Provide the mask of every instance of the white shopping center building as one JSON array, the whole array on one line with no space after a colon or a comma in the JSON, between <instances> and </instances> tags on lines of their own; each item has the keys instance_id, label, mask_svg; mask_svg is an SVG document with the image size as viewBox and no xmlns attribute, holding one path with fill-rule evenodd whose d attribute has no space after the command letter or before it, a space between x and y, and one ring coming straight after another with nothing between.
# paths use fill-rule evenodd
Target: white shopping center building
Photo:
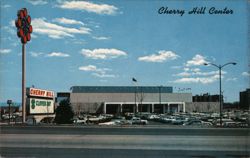
<instances>
[{"instance_id":1,"label":"white shopping center building","mask_svg":"<svg viewBox=\"0 0 250 158\"><path fill-rule=\"evenodd\" d=\"M200 109L204 111L204 107L208 105L203 103L196 104L192 103L192 93L173 93L173 88L164 86L73 86L71 88L71 92L61 92L57 93L57 101L59 104L60 100L68 98L75 113L93 113L116 114L132 113L141 112L160 113L179 112L190 112L194 110ZM209 103L210 111L218 111L218 102L214 103ZM199 108L199 105L204 106Z\"/></svg>"}]
</instances>

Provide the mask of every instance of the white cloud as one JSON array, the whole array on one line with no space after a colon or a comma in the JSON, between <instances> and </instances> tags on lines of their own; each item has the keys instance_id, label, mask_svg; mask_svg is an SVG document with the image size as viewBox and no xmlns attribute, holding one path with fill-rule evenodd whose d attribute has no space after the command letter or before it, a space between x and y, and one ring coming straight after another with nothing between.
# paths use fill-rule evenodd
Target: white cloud
<instances>
[{"instance_id":1,"label":"white cloud","mask_svg":"<svg viewBox=\"0 0 250 158\"><path fill-rule=\"evenodd\" d=\"M89 66L83 66L79 67L79 70L86 71L99 71L96 66L92 65L87 65Z\"/></svg>"},{"instance_id":2,"label":"white cloud","mask_svg":"<svg viewBox=\"0 0 250 158\"><path fill-rule=\"evenodd\" d=\"M111 37L106 37L102 36L98 37L97 36L93 36L92 38L98 40L109 40L110 38Z\"/></svg>"},{"instance_id":3,"label":"white cloud","mask_svg":"<svg viewBox=\"0 0 250 158\"><path fill-rule=\"evenodd\" d=\"M195 73L199 73L201 70L199 68L195 68L190 70Z\"/></svg>"},{"instance_id":4,"label":"white cloud","mask_svg":"<svg viewBox=\"0 0 250 158\"><path fill-rule=\"evenodd\" d=\"M11 45L15 47L19 45L21 43L17 42L12 42Z\"/></svg>"},{"instance_id":5,"label":"white cloud","mask_svg":"<svg viewBox=\"0 0 250 158\"><path fill-rule=\"evenodd\" d=\"M77 44L83 45L86 45L87 43L85 40L81 39L73 39L70 41L66 41L64 42Z\"/></svg>"},{"instance_id":6,"label":"white cloud","mask_svg":"<svg viewBox=\"0 0 250 158\"><path fill-rule=\"evenodd\" d=\"M12 20L9 22L10 26L15 28L16 27L15 24L15 20Z\"/></svg>"},{"instance_id":7,"label":"white cloud","mask_svg":"<svg viewBox=\"0 0 250 158\"><path fill-rule=\"evenodd\" d=\"M9 54L11 51L11 49L0 49L0 54Z\"/></svg>"},{"instance_id":8,"label":"white cloud","mask_svg":"<svg viewBox=\"0 0 250 158\"><path fill-rule=\"evenodd\" d=\"M235 78L227 78L226 81L237 81L237 78L233 77Z\"/></svg>"},{"instance_id":9,"label":"white cloud","mask_svg":"<svg viewBox=\"0 0 250 158\"><path fill-rule=\"evenodd\" d=\"M184 67L184 69L183 67L184 71L189 71L190 69L191 68Z\"/></svg>"},{"instance_id":10,"label":"white cloud","mask_svg":"<svg viewBox=\"0 0 250 158\"><path fill-rule=\"evenodd\" d=\"M112 5L104 4L97 4L86 1L65 1L60 4L59 7L64 9L79 10L85 11L93 13L101 14L112 15L116 14L118 8Z\"/></svg>"},{"instance_id":11,"label":"white cloud","mask_svg":"<svg viewBox=\"0 0 250 158\"><path fill-rule=\"evenodd\" d=\"M32 4L33 5L43 5L47 4L47 1L43 0L25 0L28 2Z\"/></svg>"},{"instance_id":12,"label":"white cloud","mask_svg":"<svg viewBox=\"0 0 250 158\"><path fill-rule=\"evenodd\" d=\"M174 81L172 82L174 83L198 83L199 82L199 78L180 78L182 79L178 79Z\"/></svg>"},{"instance_id":13,"label":"white cloud","mask_svg":"<svg viewBox=\"0 0 250 158\"><path fill-rule=\"evenodd\" d=\"M219 70L217 71L203 72L197 72L191 73L194 75L206 76L215 75L219 75ZM221 73L222 75L228 73L225 71L221 71Z\"/></svg>"},{"instance_id":14,"label":"white cloud","mask_svg":"<svg viewBox=\"0 0 250 158\"><path fill-rule=\"evenodd\" d=\"M172 76L177 76L186 77L191 76L191 73L187 72L180 72L182 73L175 74Z\"/></svg>"},{"instance_id":15,"label":"white cloud","mask_svg":"<svg viewBox=\"0 0 250 158\"><path fill-rule=\"evenodd\" d=\"M215 62L216 60L216 58L212 56L211 57L210 56L211 60Z\"/></svg>"},{"instance_id":16,"label":"white cloud","mask_svg":"<svg viewBox=\"0 0 250 158\"><path fill-rule=\"evenodd\" d=\"M52 52L52 53L45 55L48 57L68 57L71 55L59 52Z\"/></svg>"},{"instance_id":17,"label":"white cloud","mask_svg":"<svg viewBox=\"0 0 250 158\"><path fill-rule=\"evenodd\" d=\"M37 38L38 36L37 35L33 33L32 35L31 33L31 38Z\"/></svg>"},{"instance_id":18,"label":"white cloud","mask_svg":"<svg viewBox=\"0 0 250 158\"><path fill-rule=\"evenodd\" d=\"M1 6L1 8L8 8L12 7L8 4L4 4L6 5Z\"/></svg>"},{"instance_id":19,"label":"white cloud","mask_svg":"<svg viewBox=\"0 0 250 158\"><path fill-rule=\"evenodd\" d=\"M184 67L184 71L173 75L173 76L182 77L182 78L177 79L174 81L171 82L176 83L196 83L207 84L212 83L218 80L219 78L219 71L201 72L201 70L200 68L196 68ZM224 75L228 72L224 71L221 71L222 76L220 77L224 78ZM231 80L233 80L232 78Z\"/></svg>"},{"instance_id":20,"label":"white cloud","mask_svg":"<svg viewBox=\"0 0 250 158\"><path fill-rule=\"evenodd\" d=\"M107 59L116 58L122 56L127 56L127 53L123 51L115 49L107 49L102 48L98 49L91 50L87 49L83 49L81 50L81 54L89 58L96 59Z\"/></svg>"},{"instance_id":21,"label":"white cloud","mask_svg":"<svg viewBox=\"0 0 250 158\"><path fill-rule=\"evenodd\" d=\"M94 73L91 75L97 76L95 77L106 78L114 78L118 76L112 74L98 73Z\"/></svg>"},{"instance_id":22,"label":"white cloud","mask_svg":"<svg viewBox=\"0 0 250 158\"><path fill-rule=\"evenodd\" d=\"M172 75L175 76L185 76L183 77L188 76L208 76L215 75L219 75L219 70L215 71L205 72L200 72L202 71L198 68L192 68L194 69L190 68L184 67L183 71L184 69L184 71L177 74ZM227 73L227 72L222 70L221 73L223 75Z\"/></svg>"},{"instance_id":23,"label":"white cloud","mask_svg":"<svg viewBox=\"0 0 250 158\"><path fill-rule=\"evenodd\" d=\"M187 67L192 66L196 66L203 65L205 63L209 63L205 60L207 59L201 55L197 54L192 58L192 60L187 61L186 66L189 66Z\"/></svg>"},{"instance_id":24,"label":"white cloud","mask_svg":"<svg viewBox=\"0 0 250 158\"><path fill-rule=\"evenodd\" d=\"M162 50L157 53L159 54L154 54L147 56L139 57L138 59L139 61L152 62L162 62L170 60L174 60L178 58L179 56L173 52L171 51Z\"/></svg>"},{"instance_id":25,"label":"white cloud","mask_svg":"<svg viewBox=\"0 0 250 158\"><path fill-rule=\"evenodd\" d=\"M101 79L100 82L102 82L106 83L108 81L106 80Z\"/></svg>"},{"instance_id":26,"label":"white cloud","mask_svg":"<svg viewBox=\"0 0 250 158\"><path fill-rule=\"evenodd\" d=\"M171 66L172 69L181 69L181 66Z\"/></svg>"},{"instance_id":27,"label":"white cloud","mask_svg":"<svg viewBox=\"0 0 250 158\"><path fill-rule=\"evenodd\" d=\"M63 24L73 24L71 25L75 24L84 26L84 23L83 22L72 19L70 19L62 17L63 18L57 18L52 21L57 22Z\"/></svg>"},{"instance_id":28,"label":"white cloud","mask_svg":"<svg viewBox=\"0 0 250 158\"><path fill-rule=\"evenodd\" d=\"M6 26L5 26L1 28L12 35L16 35L16 30L15 32L14 27Z\"/></svg>"},{"instance_id":29,"label":"white cloud","mask_svg":"<svg viewBox=\"0 0 250 158\"><path fill-rule=\"evenodd\" d=\"M250 73L248 72L242 72L242 76L248 76L246 77L250 76Z\"/></svg>"},{"instance_id":30,"label":"white cloud","mask_svg":"<svg viewBox=\"0 0 250 158\"><path fill-rule=\"evenodd\" d=\"M37 18L33 20L32 23L34 29L34 33L40 34L44 34L49 36L50 38L59 39L65 37L74 37L75 34L90 34L91 30L91 29L85 27L75 28L69 27L65 27L52 23L46 22L46 19L44 18Z\"/></svg>"},{"instance_id":31,"label":"white cloud","mask_svg":"<svg viewBox=\"0 0 250 158\"><path fill-rule=\"evenodd\" d=\"M111 74L107 74L107 71L112 71L111 69L107 68L98 68L94 65L90 65L86 66L83 66L79 67L79 70L89 72L93 72L92 75L97 77L104 78L113 78L118 76Z\"/></svg>"},{"instance_id":32,"label":"white cloud","mask_svg":"<svg viewBox=\"0 0 250 158\"><path fill-rule=\"evenodd\" d=\"M39 52L30 52L30 55L33 57L38 57L44 54L45 53Z\"/></svg>"},{"instance_id":33,"label":"white cloud","mask_svg":"<svg viewBox=\"0 0 250 158\"><path fill-rule=\"evenodd\" d=\"M218 80L219 76L220 75L213 75L215 76L205 77L189 77L178 79L174 81L171 82L176 83L186 83L184 84L193 83L198 83L207 84L212 83Z\"/></svg>"}]
</instances>

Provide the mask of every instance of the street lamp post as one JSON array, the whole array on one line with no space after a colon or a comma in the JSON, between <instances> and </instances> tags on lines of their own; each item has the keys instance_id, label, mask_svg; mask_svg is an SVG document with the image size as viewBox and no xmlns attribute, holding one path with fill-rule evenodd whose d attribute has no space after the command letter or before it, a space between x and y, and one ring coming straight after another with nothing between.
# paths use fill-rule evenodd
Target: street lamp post
<instances>
[{"instance_id":1,"label":"street lamp post","mask_svg":"<svg viewBox=\"0 0 250 158\"><path fill-rule=\"evenodd\" d=\"M159 103L161 106L161 92L162 86L163 85L159 86Z\"/></svg>"},{"instance_id":2,"label":"street lamp post","mask_svg":"<svg viewBox=\"0 0 250 158\"><path fill-rule=\"evenodd\" d=\"M163 86L162 85L161 86L159 86L159 103L161 107L161 90ZM163 113L164 113L164 107L163 107ZM164 106L164 105L163 105Z\"/></svg>"},{"instance_id":3,"label":"street lamp post","mask_svg":"<svg viewBox=\"0 0 250 158\"><path fill-rule=\"evenodd\" d=\"M141 88L141 92L140 105L141 103L140 108L140 118L142 115L142 106L143 96L142 92L143 94L142 86Z\"/></svg>"},{"instance_id":4,"label":"street lamp post","mask_svg":"<svg viewBox=\"0 0 250 158\"><path fill-rule=\"evenodd\" d=\"M137 90L136 83L137 85L137 80L134 78L132 78L132 80L135 84L135 105L134 110L136 113L136 100Z\"/></svg>"},{"instance_id":5,"label":"street lamp post","mask_svg":"<svg viewBox=\"0 0 250 158\"><path fill-rule=\"evenodd\" d=\"M9 125L11 121L11 108L12 100L7 100L7 104L9 105Z\"/></svg>"},{"instance_id":6,"label":"street lamp post","mask_svg":"<svg viewBox=\"0 0 250 158\"><path fill-rule=\"evenodd\" d=\"M220 105L220 126L222 126L222 92L221 88L222 90L221 77L221 72L222 68L226 66L231 64L232 65L236 65L236 63L234 62L229 62L223 65L217 65L213 63L204 63L205 66L211 65L217 67L219 70L219 89L220 93L219 97Z\"/></svg>"}]
</instances>

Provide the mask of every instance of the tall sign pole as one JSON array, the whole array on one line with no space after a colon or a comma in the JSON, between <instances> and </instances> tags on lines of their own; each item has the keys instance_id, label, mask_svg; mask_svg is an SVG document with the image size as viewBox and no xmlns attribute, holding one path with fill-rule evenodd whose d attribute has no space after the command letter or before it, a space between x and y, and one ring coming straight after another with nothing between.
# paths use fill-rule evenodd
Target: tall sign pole
<instances>
[{"instance_id":1,"label":"tall sign pole","mask_svg":"<svg viewBox=\"0 0 250 158\"><path fill-rule=\"evenodd\" d=\"M22 122L25 123L26 119L26 57L25 48L25 44L22 44Z\"/></svg>"},{"instance_id":2,"label":"tall sign pole","mask_svg":"<svg viewBox=\"0 0 250 158\"><path fill-rule=\"evenodd\" d=\"M17 36L21 39L22 47L22 122L25 123L26 119L26 81L26 61L25 48L25 44L29 41L31 40L31 34L33 30L31 23L31 18L28 14L28 12L26 8L23 8L17 12L17 18L15 22L15 24L17 28Z\"/></svg>"}]
</instances>

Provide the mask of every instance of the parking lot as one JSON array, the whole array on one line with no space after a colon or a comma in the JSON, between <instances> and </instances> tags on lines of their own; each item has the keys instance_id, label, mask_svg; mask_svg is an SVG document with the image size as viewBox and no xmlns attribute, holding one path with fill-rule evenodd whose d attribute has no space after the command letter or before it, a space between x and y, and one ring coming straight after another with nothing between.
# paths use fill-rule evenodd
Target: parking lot
<instances>
[{"instance_id":1,"label":"parking lot","mask_svg":"<svg viewBox=\"0 0 250 158\"><path fill-rule=\"evenodd\" d=\"M88 126L94 125L103 126L136 126L134 125L153 126L155 125L160 126L169 126L192 127L190 126L199 127L215 127L238 128L245 128L249 127L249 111L232 111L230 112L223 112L221 121L220 125L220 117L218 113L171 113L173 114L168 113L164 114L144 113L126 113L123 115L101 114L100 115L92 114L81 114L74 117L72 121L72 125L81 126L89 125ZM12 124L17 124L21 122L21 117L16 114L11 115L10 120L8 114L2 116L1 124L9 124L9 120ZM38 122L34 123L34 120L30 119L27 120L26 124L31 125L38 125L47 124L51 125L55 124L53 117L47 117Z\"/></svg>"},{"instance_id":2,"label":"parking lot","mask_svg":"<svg viewBox=\"0 0 250 158\"><path fill-rule=\"evenodd\" d=\"M220 122L220 117L218 113L185 113L163 114L141 113L132 114L134 113L125 113L124 116L107 114L105 115L82 115L74 118L74 124L83 125L93 125L91 124L108 126L129 125L151 125L174 126L185 126L208 127L238 127L240 128L249 127L249 111L235 111L233 112L224 112L221 119L221 125Z\"/></svg>"}]
</instances>

